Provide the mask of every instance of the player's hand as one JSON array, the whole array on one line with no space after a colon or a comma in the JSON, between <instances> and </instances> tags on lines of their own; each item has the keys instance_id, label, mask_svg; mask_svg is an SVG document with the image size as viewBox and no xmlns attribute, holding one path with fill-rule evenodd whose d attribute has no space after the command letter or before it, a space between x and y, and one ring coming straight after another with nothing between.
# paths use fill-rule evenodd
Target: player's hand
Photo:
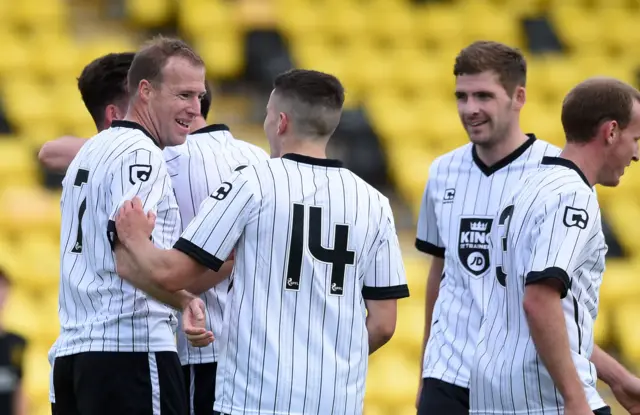
<instances>
[{"instance_id":1,"label":"player's hand","mask_svg":"<svg viewBox=\"0 0 640 415\"><path fill-rule=\"evenodd\" d=\"M197 297L190 301L183 310L182 316L183 322L183 329L190 344L195 347L205 347L212 343L214 339L213 333L205 329L205 303L199 298Z\"/></svg>"},{"instance_id":2,"label":"player's hand","mask_svg":"<svg viewBox=\"0 0 640 415\"><path fill-rule=\"evenodd\" d=\"M613 393L617 401L632 415L640 415L640 380L638 377L631 375L621 382L610 386Z\"/></svg>"},{"instance_id":3,"label":"player's hand","mask_svg":"<svg viewBox=\"0 0 640 415\"><path fill-rule=\"evenodd\" d=\"M148 239L152 232L155 225L156 216L151 210L145 214L141 200L137 196L130 200L125 201L117 213L115 222L119 240L126 246L131 243L135 243L144 239Z\"/></svg>"}]
</instances>

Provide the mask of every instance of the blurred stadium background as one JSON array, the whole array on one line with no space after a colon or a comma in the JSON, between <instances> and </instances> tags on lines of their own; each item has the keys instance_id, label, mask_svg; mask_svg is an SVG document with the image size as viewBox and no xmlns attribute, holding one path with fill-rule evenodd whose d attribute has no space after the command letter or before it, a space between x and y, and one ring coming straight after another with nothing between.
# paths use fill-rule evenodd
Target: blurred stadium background
<instances>
[{"instance_id":1,"label":"blurred stadium background","mask_svg":"<svg viewBox=\"0 0 640 415\"><path fill-rule=\"evenodd\" d=\"M142 40L155 33L176 34L191 42L206 59L209 79L215 86L210 122L226 122L237 137L267 147L261 130L264 108L274 75L293 66L323 70L337 75L346 85L348 103L331 151L353 170L393 199L412 296L400 304L398 327L393 341L371 358L366 400L366 415L415 414L413 406L418 379L428 260L413 248L415 221L430 162L437 156L468 141L455 113L452 66L456 53L469 42L482 39L501 41L522 48L529 61L528 100L523 113L523 129L561 146L563 140L559 117L562 98L569 88L590 75L611 75L638 86L640 75L640 0L470 0L466 1L386 0L0 0L0 158L0 262L16 282L3 318L6 328L24 334L30 343L26 355L26 386L32 414L48 414L49 367L46 353L58 334L57 303L59 259L59 177L42 172L35 161L39 145L64 133L90 137L96 130L80 99L75 80L85 63L106 53L135 50ZM640 283L635 274L639 268L640 166L629 169L618 191L599 188L610 249L595 340L637 371L640 366Z\"/></svg>"}]
</instances>

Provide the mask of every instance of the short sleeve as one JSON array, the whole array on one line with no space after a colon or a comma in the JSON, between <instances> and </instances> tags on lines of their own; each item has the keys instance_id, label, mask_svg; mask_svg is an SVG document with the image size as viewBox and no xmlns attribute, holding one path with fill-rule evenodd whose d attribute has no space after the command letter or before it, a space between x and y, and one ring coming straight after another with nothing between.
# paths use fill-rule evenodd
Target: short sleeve
<instances>
[{"instance_id":1,"label":"short sleeve","mask_svg":"<svg viewBox=\"0 0 640 415\"><path fill-rule=\"evenodd\" d=\"M443 258L445 253L445 248L438 229L437 219L435 211L434 183L432 179L429 179L426 185L419 214L417 228L417 233L415 245L417 249L423 252L434 256Z\"/></svg>"},{"instance_id":2,"label":"short sleeve","mask_svg":"<svg viewBox=\"0 0 640 415\"><path fill-rule=\"evenodd\" d=\"M592 238L594 232L598 232L596 225L600 220L599 207L596 196L593 192L581 189L576 191L563 193L552 197L539 208L539 212L533 216L528 225L528 232L531 239L531 255L525 268L526 284L534 283L551 278L555 278L561 281L563 285L561 295L564 299L570 286L571 274L575 268L578 257Z\"/></svg>"},{"instance_id":3,"label":"short sleeve","mask_svg":"<svg viewBox=\"0 0 640 415\"><path fill-rule=\"evenodd\" d=\"M198 212L174 246L174 248L188 255L201 264L215 271L219 269L228 257L242 234L256 203L256 196L254 192L252 183L240 172L236 172L216 190L202 202Z\"/></svg>"},{"instance_id":4,"label":"short sleeve","mask_svg":"<svg viewBox=\"0 0 640 415\"><path fill-rule=\"evenodd\" d=\"M146 149L139 149L126 155L113 167L110 186L111 208L107 231L110 243L113 249L117 240L117 234L115 226L115 217L122 204L127 200L132 199L136 196L140 198L145 212L152 211L158 214L158 206L171 191L171 182L162 153ZM157 223L153 233L154 240L165 240L170 235L161 235L165 228ZM176 228L181 224L177 223Z\"/></svg>"},{"instance_id":5,"label":"short sleeve","mask_svg":"<svg viewBox=\"0 0 640 415\"><path fill-rule=\"evenodd\" d=\"M385 231L378 244L373 260L369 262L369 266L364 275L364 283L362 293L364 299L373 300L380 300L404 298L409 296L409 292L399 243L392 216L388 217Z\"/></svg>"}]
</instances>

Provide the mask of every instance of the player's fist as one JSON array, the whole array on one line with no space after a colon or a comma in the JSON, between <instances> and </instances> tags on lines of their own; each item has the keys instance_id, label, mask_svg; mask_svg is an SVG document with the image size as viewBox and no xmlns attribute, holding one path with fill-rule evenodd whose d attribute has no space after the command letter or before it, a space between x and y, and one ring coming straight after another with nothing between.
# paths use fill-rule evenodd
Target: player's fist
<instances>
[{"instance_id":1,"label":"player's fist","mask_svg":"<svg viewBox=\"0 0 640 415\"><path fill-rule=\"evenodd\" d=\"M182 317L183 321L183 329L189 342L195 347L204 347L212 343L214 339L213 333L206 330L205 311L205 304L201 299L196 297L187 304L183 311Z\"/></svg>"},{"instance_id":2,"label":"player's fist","mask_svg":"<svg viewBox=\"0 0 640 415\"><path fill-rule=\"evenodd\" d=\"M155 225L156 215L151 211L145 214L141 201L137 196L130 200L125 201L117 213L115 220L118 239L126 246L130 244L134 244L142 239L148 239L152 232Z\"/></svg>"}]
</instances>

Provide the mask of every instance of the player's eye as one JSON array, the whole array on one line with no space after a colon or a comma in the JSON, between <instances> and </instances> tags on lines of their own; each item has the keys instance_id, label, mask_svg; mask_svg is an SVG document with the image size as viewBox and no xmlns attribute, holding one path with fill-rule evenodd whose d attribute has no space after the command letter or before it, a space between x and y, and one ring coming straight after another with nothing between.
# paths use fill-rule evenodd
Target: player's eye
<instances>
[{"instance_id":1,"label":"player's eye","mask_svg":"<svg viewBox=\"0 0 640 415\"><path fill-rule=\"evenodd\" d=\"M476 96L478 99L487 100L493 98L493 95L487 92L480 92L476 94Z\"/></svg>"},{"instance_id":2,"label":"player's eye","mask_svg":"<svg viewBox=\"0 0 640 415\"><path fill-rule=\"evenodd\" d=\"M457 92L455 94L456 100L460 101L461 100L465 100L466 98L466 94Z\"/></svg>"}]
</instances>

